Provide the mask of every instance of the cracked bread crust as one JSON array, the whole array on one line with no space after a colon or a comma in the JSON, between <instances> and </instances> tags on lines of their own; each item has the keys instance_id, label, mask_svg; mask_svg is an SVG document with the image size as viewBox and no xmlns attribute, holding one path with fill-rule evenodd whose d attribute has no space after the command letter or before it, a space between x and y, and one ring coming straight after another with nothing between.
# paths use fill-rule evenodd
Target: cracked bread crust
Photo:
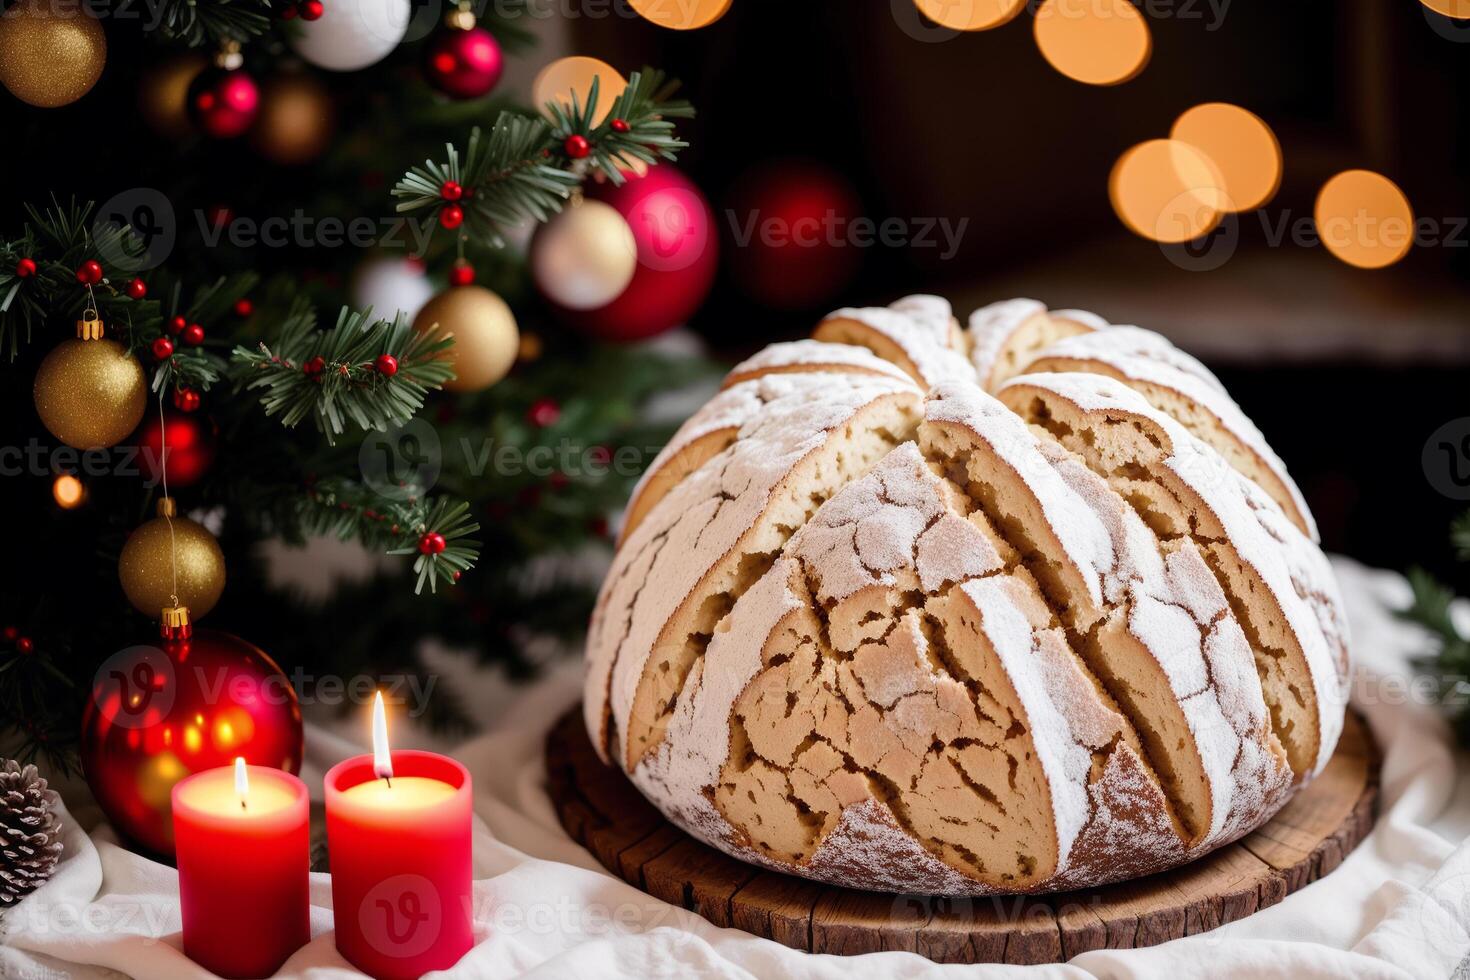
<instances>
[{"instance_id":1,"label":"cracked bread crust","mask_svg":"<svg viewBox=\"0 0 1470 980\"><path fill-rule=\"evenodd\" d=\"M1129 388L1099 375L1069 373L1018 378L991 398L959 351L981 339L957 340L947 302L912 296L875 311L839 311L818 330L827 340L774 346L736 368L725 389L681 430L634 495L641 512L626 531L593 616L585 710L594 741L675 824L747 862L851 887L936 894L1026 893L1086 886L1166 869L1235 839L1268 820L1330 751L1343 703L1322 693L1345 679L1347 641L1330 567L1269 494ZM1089 426L1123 406L1144 421L1131 437L1086 438ZM1098 328L1085 314L1046 314L1072 333ZM1299 695L1311 702L1309 713L1282 703ZM1154 363L1185 363L1161 347Z\"/></svg>"}]
</instances>

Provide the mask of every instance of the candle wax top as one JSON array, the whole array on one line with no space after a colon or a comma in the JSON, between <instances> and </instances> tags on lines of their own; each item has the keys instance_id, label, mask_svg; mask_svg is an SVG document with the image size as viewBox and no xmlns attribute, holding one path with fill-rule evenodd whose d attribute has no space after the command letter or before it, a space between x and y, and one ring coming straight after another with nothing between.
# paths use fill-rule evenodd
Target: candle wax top
<instances>
[{"instance_id":1,"label":"candle wax top","mask_svg":"<svg viewBox=\"0 0 1470 980\"><path fill-rule=\"evenodd\" d=\"M222 767L198 774L179 786L178 801L182 806L220 816L249 819L279 812L292 806L297 801L297 794L288 781L272 777L272 771L250 766L248 773L249 785L244 808L236 790L233 767Z\"/></svg>"},{"instance_id":2,"label":"candle wax top","mask_svg":"<svg viewBox=\"0 0 1470 980\"><path fill-rule=\"evenodd\" d=\"M358 805L386 810L408 810L435 805L455 795L457 788L440 780L424 777L404 776L389 780L378 778L353 786L344 791L343 796Z\"/></svg>"}]
</instances>

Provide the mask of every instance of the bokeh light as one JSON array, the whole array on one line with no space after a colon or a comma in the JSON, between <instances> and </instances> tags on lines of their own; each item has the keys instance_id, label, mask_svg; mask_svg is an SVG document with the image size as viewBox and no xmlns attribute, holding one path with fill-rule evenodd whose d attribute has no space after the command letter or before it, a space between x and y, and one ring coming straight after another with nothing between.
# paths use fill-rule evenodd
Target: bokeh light
<instances>
[{"instance_id":1,"label":"bokeh light","mask_svg":"<svg viewBox=\"0 0 1470 980\"><path fill-rule=\"evenodd\" d=\"M914 0L916 6L923 15L938 25L954 30L965 31L984 30L1000 26L1010 21L1024 8L1026 0Z\"/></svg>"},{"instance_id":2,"label":"bokeh light","mask_svg":"<svg viewBox=\"0 0 1470 980\"><path fill-rule=\"evenodd\" d=\"M1085 84L1098 85L1116 85L1135 77L1147 64L1152 48L1151 32L1142 14L1129 0L1044 0L1034 16L1034 30L1036 42L1046 60L1063 75Z\"/></svg>"},{"instance_id":3,"label":"bokeh light","mask_svg":"<svg viewBox=\"0 0 1470 980\"><path fill-rule=\"evenodd\" d=\"M691 30L704 27L720 19L730 8L733 0L628 0L630 6L640 15L656 25L673 30Z\"/></svg>"},{"instance_id":4,"label":"bokeh light","mask_svg":"<svg viewBox=\"0 0 1470 980\"><path fill-rule=\"evenodd\" d=\"M606 117L614 102L628 86L625 78L614 68L601 60L586 56L570 56L551 62L538 73L532 85L532 98L535 105L542 109L553 101L569 107L575 92L578 104L585 107L594 77L599 81L597 108L593 117L593 125L597 125Z\"/></svg>"},{"instance_id":5,"label":"bokeh light","mask_svg":"<svg viewBox=\"0 0 1470 980\"><path fill-rule=\"evenodd\" d=\"M54 479L52 488L54 501L62 508L68 510L77 508L84 502L86 494L85 487L78 478L70 474L61 474Z\"/></svg>"},{"instance_id":6,"label":"bokeh light","mask_svg":"<svg viewBox=\"0 0 1470 980\"><path fill-rule=\"evenodd\" d=\"M1282 175L1282 157L1279 143L1269 126L1256 115L1240 107L1224 103L1206 103L1187 110L1176 121L1171 131L1171 138L1194 146L1207 155L1220 173L1222 197L1220 202L1222 209L1230 211L1250 210L1265 204L1277 191Z\"/></svg>"},{"instance_id":7,"label":"bokeh light","mask_svg":"<svg viewBox=\"0 0 1470 980\"><path fill-rule=\"evenodd\" d=\"M1109 177L1109 196L1116 213L1131 231L1150 240L1167 243L1180 243L1193 240L1211 231L1221 219L1223 198L1220 173L1206 154L1190 144L1170 139L1155 139L1133 146L1119 158Z\"/></svg>"},{"instance_id":8,"label":"bokeh light","mask_svg":"<svg viewBox=\"0 0 1470 980\"><path fill-rule=\"evenodd\" d=\"M1470 18L1470 0L1421 0L1424 6L1431 10L1448 17L1464 20Z\"/></svg>"},{"instance_id":9,"label":"bokeh light","mask_svg":"<svg viewBox=\"0 0 1470 980\"><path fill-rule=\"evenodd\" d=\"M1366 269L1383 268L1400 260L1412 247L1414 235L1414 215L1408 199L1394 182L1378 173L1357 169L1342 172L1328 180L1319 193L1314 212L1319 238L1332 254L1347 264Z\"/></svg>"}]
</instances>

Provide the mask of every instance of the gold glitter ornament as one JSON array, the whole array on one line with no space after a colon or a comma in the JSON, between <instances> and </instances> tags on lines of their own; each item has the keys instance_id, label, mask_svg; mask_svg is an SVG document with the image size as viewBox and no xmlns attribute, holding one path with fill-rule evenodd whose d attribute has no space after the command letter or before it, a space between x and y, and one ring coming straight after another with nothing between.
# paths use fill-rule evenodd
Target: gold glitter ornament
<instances>
[{"instance_id":1,"label":"gold glitter ornament","mask_svg":"<svg viewBox=\"0 0 1470 980\"><path fill-rule=\"evenodd\" d=\"M520 344L518 330L512 311L497 294L480 286L470 285L450 288L430 299L414 318L413 328L424 334L437 328L453 337L455 343L443 355L453 363L456 377L444 384L445 389L457 392L471 392L485 389L502 379L515 364Z\"/></svg>"},{"instance_id":2,"label":"gold glitter ornament","mask_svg":"<svg viewBox=\"0 0 1470 980\"><path fill-rule=\"evenodd\" d=\"M136 428L144 413L148 389L143 366L120 342L103 338L103 325L94 310L88 310L77 324L77 338L63 341L44 358L35 376L33 394L37 412L48 431L65 444L81 450L111 447L122 441Z\"/></svg>"},{"instance_id":3,"label":"gold glitter ornament","mask_svg":"<svg viewBox=\"0 0 1470 980\"><path fill-rule=\"evenodd\" d=\"M37 107L52 108L70 104L85 95L96 83L102 72L106 57L106 38L100 22L81 2L69 3L53 0L20 0L0 17L0 83L19 99Z\"/></svg>"},{"instance_id":4,"label":"gold glitter ornament","mask_svg":"<svg viewBox=\"0 0 1470 980\"><path fill-rule=\"evenodd\" d=\"M197 522L178 516L173 499L163 496L158 503L158 516L136 528L127 538L118 562L119 579L130 604L146 615L157 619L167 607L187 606L195 619L202 617L216 604L224 589L226 574L223 552L213 535Z\"/></svg>"}]
</instances>

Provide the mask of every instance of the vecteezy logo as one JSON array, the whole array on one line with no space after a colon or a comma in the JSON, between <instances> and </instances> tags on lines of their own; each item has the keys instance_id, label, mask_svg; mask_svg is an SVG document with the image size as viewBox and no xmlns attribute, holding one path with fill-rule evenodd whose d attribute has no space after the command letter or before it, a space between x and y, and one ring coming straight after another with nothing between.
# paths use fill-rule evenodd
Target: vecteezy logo
<instances>
[{"instance_id":1,"label":"vecteezy logo","mask_svg":"<svg viewBox=\"0 0 1470 980\"><path fill-rule=\"evenodd\" d=\"M1461 417L1441 425L1427 440L1422 451L1421 460L1426 477L1435 490L1448 498L1456 500L1470 500L1470 417Z\"/></svg>"},{"instance_id":2,"label":"vecteezy logo","mask_svg":"<svg viewBox=\"0 0 1470 980\"><path fill-rule=\"evenodd\" d=\"M436 430L427 421L415 418L403 425L379 432L372 432L364 439L359 452L359 467L365 484L385 499L402 501L427 492L437 481L442 465L441 444Z\"/></svg>"},{"instance_id":3,"label":"vecteezy logo","mask_svg":"<svg viewBox=\"0 0 1470 980\"><path fill-rule=\"evenodd\" d=\"M154 188L138 187L121 192L102 204L96 213L92 228L92 236L107 269L133 273L155 268L167 259L176 241L177 229L174 211L170 200L160 191Z\"/></svg>"},{"instance_id":4,"label":"vecteezy logo","mask_svg":"<svg viewBox=\"0 0 1470 980\"><path fill-rule=\"evenodd\" d=\"M368 943L379 952L387 956L408 958L418 956L428 951L438 939L442 920L439 895L432 882L420 875L404 874L387 878L370 889L364 897L359 913L359 926Z\"/></svg>"},{"instance_id":5,"label":"vecteezy logo","mask_svg":"<svg viewBox=\"0 0 1470 980\"><path fill-rule=\"evenodd\" d=\"M104 661L95 674L92 690L93 703L100 715L117 728L132 729L144 727L168 716L173 706L176 688L173 664L161 649L151 646L132 646L119 651Z\"/></svg>"}]
</instances>

